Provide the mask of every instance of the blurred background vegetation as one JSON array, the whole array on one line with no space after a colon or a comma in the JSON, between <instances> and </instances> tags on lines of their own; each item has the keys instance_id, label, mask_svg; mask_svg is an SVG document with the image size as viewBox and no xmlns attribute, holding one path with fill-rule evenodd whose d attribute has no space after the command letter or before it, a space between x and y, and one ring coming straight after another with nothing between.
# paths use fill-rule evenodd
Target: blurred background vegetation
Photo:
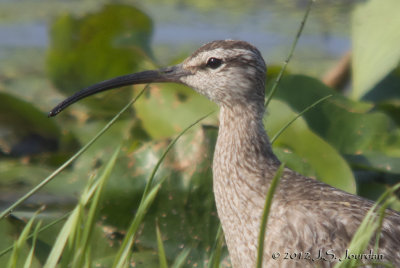
<instances>
[{"instance_id":1,"label":"blurred background vegetation","mask_svg":"<svg viewBox=\"0 0 400 268\"><path fill-rule=\"evenodd\" d=\"M38 183L73 154L105 125L108 120L138 92L139 87L120 89L97 95L72 106L55 118L47 118L46 113L57 103L74 92L93 83L120 75L177 63L205 42L217 39L243 39L257 46L263 54L269 67L266 91L270 86L288 52L308 1L271 0L267 1L140 1L0 1L0 206L3 210ZM329 94L334 96L300 118L274 142L274 152L293 169L352 193L375 200L388 186L400 181L400 31L399 2L395 0L378 1L322 0L315 4L294 56L265 117L266 129L271 137L298 113L317 100ZM19 219L28 219L43 203L47 207L39 216L47 223L71 210L90 176L101 170L116 148L122 143L122 149L102 197L101 214L96 227L97 242L93 265L107 266L137 208L146 179L171 138L200 117L218 107L184 86L156 84L93 146L69 168L12 213ZM191 249L186 263L188 267L205 265L215 239L218 225L212 190L211 162L218 124L216 112L179 139L156 175L166 180L143 222L134 249L135 267L158 266L155 226L157 220L162 232L168 258L170 262L185 249ZM0 221L0 250L12 244L21 229L19 220L9 218ZM39 251L44 252L51 247L60 226L56 226L38 236L44 246ZM42 260L37 254L34 264L40 267ZM8 262L6 254L0 260L0 266ZM399 201L393 208L400 210Z\"/></svg>"}]
</instances>

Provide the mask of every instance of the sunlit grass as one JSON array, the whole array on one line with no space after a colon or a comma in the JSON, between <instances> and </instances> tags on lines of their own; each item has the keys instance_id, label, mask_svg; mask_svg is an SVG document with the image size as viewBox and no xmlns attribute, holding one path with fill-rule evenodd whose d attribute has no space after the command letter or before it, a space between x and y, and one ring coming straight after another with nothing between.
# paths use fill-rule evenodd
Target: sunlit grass
<instances>
[{"instance_id":1,"label":"sunlit grass","mask_svg":"<svg viewBox=\"0 0 400 268\"><path fill-rule=\"evenodd\" d=\"M262 267L264 251L264 244L267 226L268 218L271 210L270 209L272 205L273 199L274 194L283 173L285 167L285 163L282 163L276 172L269 186L269 188L266 196L265 201L263 212L260 224L260 229L258 243L257 257L256 266L257 268L261 268Z\"/></svg>"},{"instance_id":2,"label":"sunlit grass","mask_svg":"<svg viewBox=\"0 0 400 268\"><path fill-rule=\"evenodd\" d=\"M224 238L221 224L219 224L219 225L216 237L211 253L210 257L208 261L208 268L216 268L220 267L221 255L221 253L224 241Z\"/></svg>"},{"instance_id":3,"label":"sunlit grass","mask_svg":"<svg viewBox=\"0 0 400 268\"><path fill-rule=\"evenodd\" d=\"M386 209L394 202L397 200L395 193L400 187L400 183L392 187L391 187L383 194L380 197L367 213L353 237L348 247L348 251L352 254L363 254L367 248L370 242L374 235L376 236L376 244L374 249L374 253L379 253L379 240L381 233L381 229L385 214ZM354 267L359 265L363 265L360 259L350 258L345 258L345 255L343 254L340 259L342 260L335 265L335 268L341 268ZM383 262L378 260L375 264L383 265L387 267L394 267L392 264Z\"/></svg>"},{"instance_id":4,"label":"sunlit grass","mask_svg":"<svg viewBox=\"0 0 400 268\"><path fill-rule=\"evenodd\" d=\"M95 213L97 215L99 199L105 184L111 173L118 155L120 148L117 148L113 155L106 166L103 172L98 179L90 179L83 192L77 205L68 218L61 230L48 257L44 267L47 268L55 267L63 253L62 263L70 264L74 267L86 267L89 263L84 264L90 257L90 246L89 241L94 228L95 218ZM90 201L92 201L90 205L89 212L84 217L85 211L85 207L88 206Z\"/></svg>"},{"instance_id":5,"label":"sunlit grass","mask_svg":"<svg viewBox=\"0 0 400 268\"><path fill-rule=\"evenodd\" d=\"M160 264L160 268L167 268L168 266L167 260L163 243L162 239L162 235L160 230L159 227L158 223L157 221L156 228L157 239L158 251L159 260Z\"/></svg>"},{"instance_id":6,"label":"sunlit grass","mask_svg":"<svg viewBox=\"0 0 400 268\"><path fill-rule=\"evenodd\" d=\"M15 242L13 246L10 258L8 259L8 263L7 267L10 268L18 268L19 263L20 263L19 259L22 248L26 245L25 244L29 238L29 234L32 228L37 215L41 212L42 209L37 210L32 217L23 229L19 237ZM38 230L41 224L40 220L37 224L33 233L33 240L31 248L28 255L25 259L24 267L30 267L30 266L32 262ZM23 259L25 258L20 258Z\"/></svg>"}]
</instances>

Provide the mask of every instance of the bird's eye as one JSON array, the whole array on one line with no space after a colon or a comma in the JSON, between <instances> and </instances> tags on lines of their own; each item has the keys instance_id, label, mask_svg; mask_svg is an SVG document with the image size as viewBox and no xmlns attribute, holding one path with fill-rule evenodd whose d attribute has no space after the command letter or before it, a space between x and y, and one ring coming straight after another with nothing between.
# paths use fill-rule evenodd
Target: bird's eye
<instances>
[{"instance_id":1,"label":"bird's eye","mask_svg":"<svg viewBox=\"0 0 400 268\"><path fill-rule=\"evenodd\" d=\"M212 69L215 69L221 66L222 62L222 60L217 58L211 57L213 58L209 58L206 64L206 66Z\"/></svg>"}]
</instances>

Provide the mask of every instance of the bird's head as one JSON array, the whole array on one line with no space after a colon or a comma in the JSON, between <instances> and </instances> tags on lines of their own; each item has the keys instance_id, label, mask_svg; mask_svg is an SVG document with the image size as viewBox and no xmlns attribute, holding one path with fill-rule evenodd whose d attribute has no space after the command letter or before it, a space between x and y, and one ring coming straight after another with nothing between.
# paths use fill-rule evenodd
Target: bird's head
<instances>
[{"instance_id":1,"label":"bird's head","mask_svg":"<svg viewBox=\"0 0 400 268\"><path fill-rule=\"evenodd\" d=\"M241 104L257 103L262 104L264 101L264 84L266 72L266 65L258 49L246 42L242 41L225 40L223 41L215 41L205 44L196 51L182 63L177 65L156 70L146 71L118 77L95 84L76 93L59 104L49 113L49 116L54 116L70 105L79 100L86 97L103 91L128 85L167 82L182 83L194 89L219 105L226 106Z\"/></svg>"}]
</instances>

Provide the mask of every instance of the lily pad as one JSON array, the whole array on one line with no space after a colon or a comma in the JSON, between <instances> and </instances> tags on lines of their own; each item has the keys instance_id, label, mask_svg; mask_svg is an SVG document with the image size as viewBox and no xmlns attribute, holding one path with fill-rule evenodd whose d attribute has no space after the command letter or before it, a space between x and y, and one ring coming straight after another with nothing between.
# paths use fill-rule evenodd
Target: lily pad
<instances>
[{"instance_id":1,"label":"lily pad","mask_svg":"<svg viewBox=\"0 0 400 268\"><path fill-rule=\"evenodd\" d=\"M359 168L376 171L387 173L391 173L400 174L400 157L391 157L387 155L379 153L375 153L369 152L371 153L360 155L349 155L345 157L350 161L353 165Z\"/></svg>"},{"instance_id":2,"label":"lily pad","mask_svg":"<svg viewBox=\"0 0 400 268\"><path fill-rule=\"evenodd\" d=\"M288 127L279 137L273 145L281 149L277 151L281 161L287 162L287 166L307 176L315 177L324 182L335 187L354 194L356 191L355 179L349 166L339 153L339 152L308 128L307 124L302 118L298 118L295 122ZM284 102L273 100L270 104L268 111L270 115L266 120L266 128L270 137L276 133L288 122L297 115ZM295 153L296 157L291 156Z\"/></svg>"},{"instance_id":3,"label":"lily pad","mask_svg":"<svg viewBox=\"0 0 400 268\"><path fill-rule=\"evenodd\" d=\"M362 154L369 151L375 151L380 152L393 151L393 147L399 146L400 142L399 128L393 120L386 113L378 111L372 111L373 105L368 103L352 101L337 93L314 78L298 75L284 77L281 82L275 97L289 104L294 111L299 112L319 99L328 95L334 95L319 105L307 112L303 117L307 122L311 129L334 147L342 154Z\"/></svg>"},{"instance_id":4,"label":"lily pad","mask_svg":"<svg viewBox=\"0 0 400 268\"><path fill-rule=\"evenodd\" d=\"M69 95L94 83L118 76L137 71L142 68L144 63L149 61L151 57L150 42L153 27L151 19L137 8L127 5L108 4L99 11L80 18L76 18L69 14L64 15L55 20L51 28L51 38L47 64L49 76L58 89ZM108 92L83 101L84 105L90 103L95 107L102 106L97 111L103 115L107 112L114 114L131 95L131 91L127 90ZM102 104L97 99L103 99Z\"/></svg>"},{"instance_id":5,"label":"lily pad","mask_svg":"<svg viewBox=\"0 0 400 268\"><path fill-rule=\"evenodd\" d=\"M359 5L354 11L352 25L353 54L352 65L353 85L352 96L357 100L369 92L373 87L393 70L400 63L400 51L399 47L400 41L400 18L399 14L400 6L400 1L396 0L387 0L383 1L377 0L372 0Z\"/></svg>"}]
</instances>

